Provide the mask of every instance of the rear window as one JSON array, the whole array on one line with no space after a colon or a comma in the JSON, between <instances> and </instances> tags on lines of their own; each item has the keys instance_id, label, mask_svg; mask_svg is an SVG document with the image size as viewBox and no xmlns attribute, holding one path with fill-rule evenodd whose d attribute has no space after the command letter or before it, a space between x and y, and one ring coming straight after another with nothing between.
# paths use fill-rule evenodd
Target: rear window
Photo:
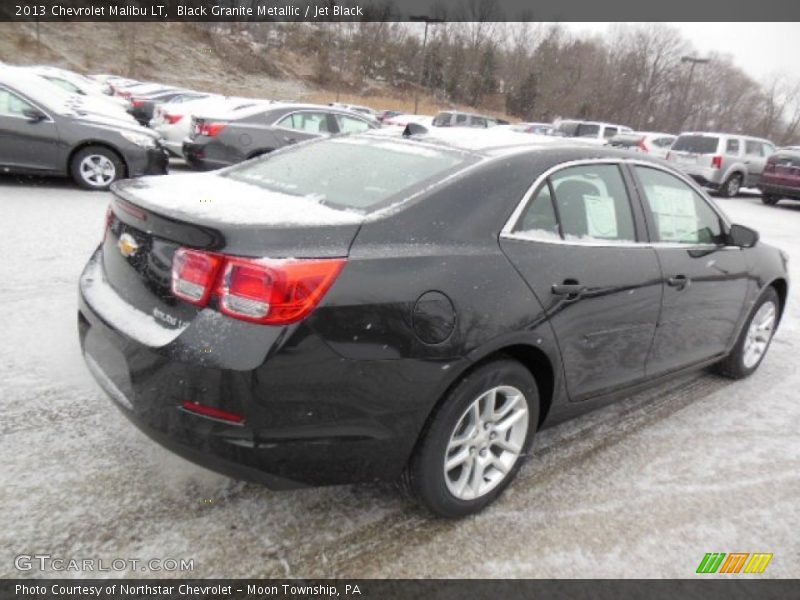
<instances>
[{"instance_id":1,"label":"rear window","mask_svg":"<svg viewBox=\"0 0 800 600\"><path fill-rule=\"evenodd\" d=\"M310 198L334 207L371 212L396 202L417 189L434 183L451 172L476 160L469 155L461 152L421 146L413 142L350 137L345 139L332 139L306 144L228 169L223 176L287 195Z\"/></svg>"},{"instance_id":2,"label":"rear window","mask_svg":"<svg viewBox=\"0 0 800 600\"><path fill-rule=\"evenodd\" d=\"M716 153L720 138L711 136L689 135L680 135L670 150L688 152L698 154L711 154Z\"/></svg>"}]
</instances>

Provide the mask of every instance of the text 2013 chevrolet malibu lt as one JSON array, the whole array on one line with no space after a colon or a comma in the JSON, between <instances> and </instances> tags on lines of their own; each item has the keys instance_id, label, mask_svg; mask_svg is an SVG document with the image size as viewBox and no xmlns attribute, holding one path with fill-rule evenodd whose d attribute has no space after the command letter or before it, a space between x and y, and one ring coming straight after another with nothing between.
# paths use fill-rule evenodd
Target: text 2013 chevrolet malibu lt
<instances>
[{"instance_id":1,"label":"text 2013 chevrolet malibu lt","mask_svg":"<svg viewBox=\"0 0 800 600\"><path fill-rule=\"evenodd\" d=\"M302 144L216 173L132 180L116 184L104 239L80 278L79 330L86 361L97 380L130 419L155 440L188 459L230 475L281 487L400 479L436 514L456 517L477 511L495 499L514 477L538 428L597 407L641 384L688 369L712 365L736 379L751 374L764 358L787 296L786 257L760 241L755 231L730 223L693 182L659 162L600 148L550 144L471 150L430 140L364 134Z\"/></svg>"}]
</instances>

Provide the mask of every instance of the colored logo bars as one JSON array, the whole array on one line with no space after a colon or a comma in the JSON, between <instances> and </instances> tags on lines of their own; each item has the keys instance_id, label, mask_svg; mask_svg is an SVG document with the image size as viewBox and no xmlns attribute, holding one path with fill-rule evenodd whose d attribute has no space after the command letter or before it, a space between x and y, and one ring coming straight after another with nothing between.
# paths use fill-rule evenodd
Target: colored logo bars
<instances>
[{"instance_id":1,"label":"colored logo bars","mask_svg":"<svg viewBox=\"0 0 800 600\"><path fill-rule=\"evenodd\" d=\"M750 573L754 574L763 573L774 555L771 553L706 553L704 557L697 568L696 572L702 574L712 574L716 573L725 574L729 574Z\"/></svg>"}]
</instances>

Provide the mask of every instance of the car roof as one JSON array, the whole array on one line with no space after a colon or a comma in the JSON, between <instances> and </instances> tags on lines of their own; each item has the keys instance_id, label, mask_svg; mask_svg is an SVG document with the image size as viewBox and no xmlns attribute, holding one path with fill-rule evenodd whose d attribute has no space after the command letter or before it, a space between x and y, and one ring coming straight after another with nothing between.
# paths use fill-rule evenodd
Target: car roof
<instances>
[{"instance_id":1,"label":"car roof","mask_svg":"<svg viewBox=\"0 0 800 600\"><path fill-rule=\"evenodd\" d=\"M679 134L680 136L689 135L716 137L735 137L768 143L774 146L774 143L767 139L745 134L718 132L695 131L693 132L683 132Z\"/></svg>"}]
</instances>

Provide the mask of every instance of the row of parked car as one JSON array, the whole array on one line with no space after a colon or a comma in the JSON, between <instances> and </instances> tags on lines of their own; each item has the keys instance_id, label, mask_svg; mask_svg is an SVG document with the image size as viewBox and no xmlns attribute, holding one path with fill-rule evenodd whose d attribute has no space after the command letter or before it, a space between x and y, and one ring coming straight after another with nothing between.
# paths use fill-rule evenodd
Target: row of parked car
<instances>
[{"instance_id":1,"label":"row of parked car","mask_svg":"<svg viewBox=\"0 0 800 600\"><path fill-rule=\"evenodd\" d=\"M225 167L313 137L362 132L379 128L411 128L417 133L443 128L468 128L478 136L477 130L507 130L512 136L521 134L553 137L646 153L670 161L701 184L726 197L736 196L742 187L760 187L765 204L775 204L782 198L800 199L800 150L796 147L777 149L769 140L725 133L689 132L676 135L660 132L637 132L623 125L596 121L560 119L552 123L524 122L515 124L487 115L450 110L433 115L411 115L389 109L377 111L367 106L335 103L321 105L222 95L103 74L88 76L50 66L17 67L0 64L0 167L3 171L68 175L86 189L105 189L118 178L167 173L169 156L184 158L191 168L205 170Z\"/></svg>"}]
</instances>

